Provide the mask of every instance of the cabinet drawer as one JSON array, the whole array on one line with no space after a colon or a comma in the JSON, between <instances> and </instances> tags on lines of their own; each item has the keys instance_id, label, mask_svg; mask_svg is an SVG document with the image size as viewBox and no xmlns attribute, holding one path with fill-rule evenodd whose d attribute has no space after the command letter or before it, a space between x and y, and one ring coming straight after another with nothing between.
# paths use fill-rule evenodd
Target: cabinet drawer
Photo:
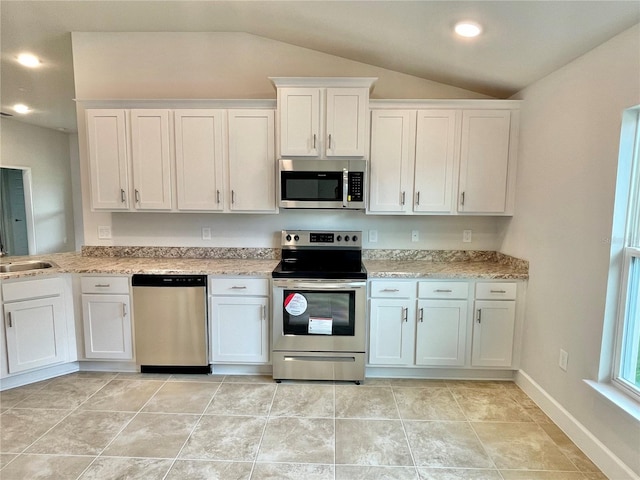
<instances>
[{"instance_id":1,"label":"cabinet drawer","mask_svg":"<svg viewBox=\"0 0 640 480\"><path fill-rule=\"evenodd\" d=\"M517 283L500 283L496 282L494 283L478 283L476 286L476 299L500 300L498 299L507 300L515 300L517 291Z\"/></svg>"},{"instance_id":2,"label":"cabinet drawer","mask_svg":"<svg viewBox=\"0 0 640 480\"><path fill-rule=\"evenodd\" d=\"M210 280L209 286L210 294L215 295L240 295L263 296L269 296L269 279L241 278L215 278Z\"/></svg>"},{"instance_id":3,"label":"cabinet drawer","mask_svg":"<svg viewBox=\"0 0 640 480\"><path fill-rule=\"evenodd\" d=\"M468 297L469 285L465 282L431 282L423 281L418 284L418 298L437 299L443 298L458 299L465 299Z\"/></svg>"},{"instance_id":4,"label":"cabinet drawer","mask_svg":"<svg viewBox=\"0 0 640 480\"><path fill-rule=\"evenodd\" d=\"M103 277L93 276L89 277L81 277L81 287L82 293L94 293L117 294L129 294L129 277L111 277L107 276Z\"/></svg>"},{"instance_id":5,"label":"cabinet drawer","mask_svg":"<svg viewBox=\"0 0 640 480\"><path fill-rule=\"evenodd\" d=\"M416 283L412 281L407 282L397 281L380 281L376 280L371 282L371 289L370 296L373 298L407 298L415 296L416 288Z\"/></svg>"},{"instance_id":6,"label":"cabinet drawer","mask_svg":"<svg viewBox=\"0 0 640 480\"><path fill-rule=\"evenodd\" d=\"M60 296L63 292L63 288L62 283L59 278L48 278L36 280L22 281L11 283L3 282L2 286L3 300L5 303L27 299L43 297Z\"/></svg>"}]
</instances>

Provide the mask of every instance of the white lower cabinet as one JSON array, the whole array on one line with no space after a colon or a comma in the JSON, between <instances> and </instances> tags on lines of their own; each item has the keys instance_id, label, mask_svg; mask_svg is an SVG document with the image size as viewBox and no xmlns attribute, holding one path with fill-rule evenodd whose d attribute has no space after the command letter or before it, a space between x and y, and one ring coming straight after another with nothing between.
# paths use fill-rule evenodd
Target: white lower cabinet
<instances>
[{"instance_id":1,"label":"white lower cabinet","mask_svg":"<svg viewBox=\"0 0 640 480\"><path fill-rule=\"evenodd\" d=\"M228 278L218 279L214 278L209 281L210 294L210 306L209 310L210 322L210 363L232 363L263 364L269 362L269 279L236 278L232 279Z\"/></svg>"},{"instance_id":2,"label":"white lower cabinet","mask_svg":"<svg viewBox=\"0 0 640 480\"><path fill-rule=\"evenodd\" d=\"M416 365L433 366L465 366L465 352L468 304L467 300L418 300L418 319L416 331Z\"/></svg>"},{"instance_id":3,"label":"white lower cabinet","mask_svg":"<svg viewBox=\"0 0 640 480\"><path fill-rule=\"evenodd\" d=\"M8 371L11 374L65 362L68 355L66 316L62 283L56 278L13 283L6 283L2 285L3 292Z\"/></svg>"},{"instance_id":4,"label":"white lower cabinet","mask_svg":"<svg viewBox=\"0 0 640 480\"><path fill-rule=\"evenodd\" d=\"M472 356L472 366L485 367L510 367L513 362L514 338L516 319L516 295L517 287L515 283L477 283L476 288L476 296L474 314Z\"/></svg>"},{"instance_id":5,"label":"white lower cabinet","mask_svg":"<svg viewBox=\"0 0 640 480\"><path fill-rule=\"evenodd\" d=\"M86 359L108 359L129 360L133 359L131 309L129 291L129 277L83 277L81 281L82 289L82 303L85 355Z\"/></svg>"},{"instance_id":6,"label":"white lower cabinet","mask_svg":"<svg viewBox=\"0 0 640 480\"><path fill-rule=\"evenodd\" d=\"M415 332L415 300L398 298L398 299L376 298L370 300L370 339L369 364L394 365L411 365L413 361L413 356Z\"/></svg>"}]
</instances>

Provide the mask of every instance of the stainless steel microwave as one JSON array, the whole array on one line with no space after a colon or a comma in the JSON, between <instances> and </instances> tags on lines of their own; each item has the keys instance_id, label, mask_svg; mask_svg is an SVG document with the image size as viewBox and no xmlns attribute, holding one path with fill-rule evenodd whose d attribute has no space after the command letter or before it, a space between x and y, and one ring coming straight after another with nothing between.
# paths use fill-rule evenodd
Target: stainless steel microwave
<instances>
[{"instance_id":1,"label":"stainless steel microwave","mask_svg":"<svg viewBox=\"0 0 640 480\"><path fill-rule=\"evenodd\" d=\"M366 160L316 160L294 159L279 159L279 208L347 209L365 209Z\"/></svg>"}]
</instances>

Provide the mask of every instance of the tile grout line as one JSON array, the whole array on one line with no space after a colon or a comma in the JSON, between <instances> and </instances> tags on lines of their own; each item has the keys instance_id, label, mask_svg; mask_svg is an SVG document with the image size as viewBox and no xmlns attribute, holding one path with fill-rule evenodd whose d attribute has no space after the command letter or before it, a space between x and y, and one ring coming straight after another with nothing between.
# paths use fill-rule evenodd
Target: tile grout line
<instances>
[{"instance_id":1,"label":"tile grout line","mask_svg":"<svg viewBox=\"0 0 640 480\"><path fill-rule=\"evenodd\" d=\"M400 411L396 395L395 388L391 385L391 391L396 409L405 437L413 465L416 475L416 479L420 479L420 475L411 444L408 437L405 424L404 419Z\"/></svg>"},{"instance_id":2,"label":"tile grout line","mask_svg":"<svg viewBox=\"0 0 640 480\"><path fill-rule=\"evenodd\" d=\"M157 393L168 381L166 378L156 390L149 398L135 413L118 431L102 450L97 454L93 460L78 476L76 480L80 480L84 474L88 471L98 458L100 458L104 452L115 440L124 430L138 415L141 411ZM118 373L111 381L107 383L108 385L112 381L118 378L119 374ZM77 407L78 408L89 400L89 397L87 400ZM103 389L101 388L99 391Z\"/></svg>"},{"instance_id":3,"label":"tile grout line","mask_svg":"<svg viewBox=\"0 0 640 480\"><path fill-rule=\"evenodd\" d=\"M166 479L169 474L180 457L180 455L186 446L189 440L202 419L205 415L205 413L210 406L213 400L220 389L226 377L226 374L218 384L218 386L200 415L183 443L181 447L172 461L164 476L163 475L163 480Z\"/></svg>"},{"instance_id":4,"label":"tile grout line","mask_svg":"<svg viewBox=\"0 0 640 480\"><path fill-rule=\"evenodd\" d=\"M250 480L253 476L262 444L264 437L269 421L271 417L271 410L273 406L274 400L275 402L275 397L281 384L276 383L276 387L274 390L270 404L265 418L265 422L257 447L255 454L255 457L252 463L252 467L249 476Z\"/></svg>"}]
</instances>

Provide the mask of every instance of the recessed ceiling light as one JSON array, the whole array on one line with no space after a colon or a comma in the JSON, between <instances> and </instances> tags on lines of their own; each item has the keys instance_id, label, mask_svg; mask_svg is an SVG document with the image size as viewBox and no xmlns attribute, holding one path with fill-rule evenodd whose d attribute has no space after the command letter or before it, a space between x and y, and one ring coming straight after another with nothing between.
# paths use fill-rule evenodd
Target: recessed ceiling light
<instances>
[{"instance_id":1,"label":"recessed ceiling light","mask_svg":"<svg viewBox=\"0 0 640 480\"><path fill-rule=\"evenodd\" d=\"M13 106L13 109L16 113L23 114L29 113L31 110L31 108L26 105L22 104L17 104Z\"/></svg>"},{"instance_id":2,"label":"recessed ceiling light","mask_svg":"<svg viewBox=\"0 0 640 480\"><path fill-rule=\"evenodd\" d=\"M454 29L457 34L461 36L470 38L478 36L482 31L482 27L478 24L474 22L464 21L465 22L460 22L455 25Z\"/></svg>"},{"instance_id":3,"label":"recessed ceiling light","mask_svg":"<svg viewBox=\"0 0 640 480\"><path fill-rule=\"evenodd\" d=\"M33 68L39 66L41 63L39 59L39 58L32 54L27 53L23 53L23 54L18 55L17 59L20 64L27 67Z\"/></svg>"}]
</instances>

